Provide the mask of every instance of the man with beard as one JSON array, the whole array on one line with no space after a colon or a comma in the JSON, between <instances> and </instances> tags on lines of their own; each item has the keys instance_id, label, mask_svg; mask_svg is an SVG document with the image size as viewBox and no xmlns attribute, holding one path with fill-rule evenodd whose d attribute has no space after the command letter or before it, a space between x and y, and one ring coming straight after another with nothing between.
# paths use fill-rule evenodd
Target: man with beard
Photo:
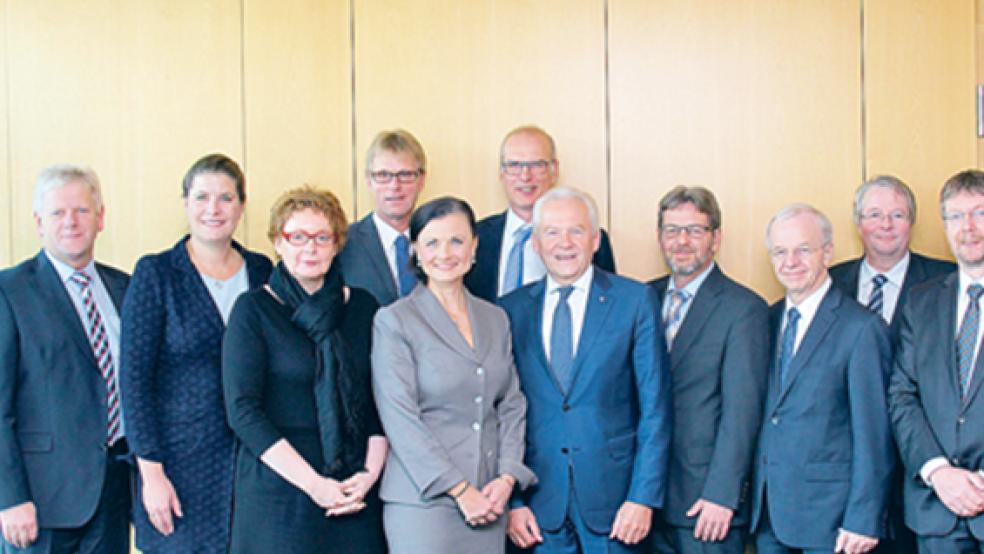
<instances>
[{"instance_id":1,"label":"man with beard","mask_svg":"<svg viewBox=\"0 0 984 554\"><path fill-rule=\"evenodd\" d=\"M382 307L406 295L416 286L417 280L409 264L409 222L419 194L424 187L426 159L423 148L412 134L402 129L379 132L367 150L365 176L366 184L375 199L375 210L357 222L350 224L344 249L339 254L345 285L366 289L373 295Z\"/></svg>"},{"instance_id":2,"label":"man with beard","mask_svg":"<svg viewBox=\"0 0 984 554\"><path fill-rule=\"evenodd\" d=\"M658 235L662 254L672 274L650 282L663 302L662 311L673 383L674 425L665 504L653 539L654 551L663 554L684 553L743 553L748 515L747 488L766 389L769 344L767 305L759 296L724 275L713 259L721 244L721 213L714 195L706 188L677 186L660 200Z\"/></svg>"},{"instance_id":3,"label":"man with beard","mask_svg":"<svg viewBox=\"0 0 984 554\"><path fill-rule=\"evenodd\" d=\"M953 176L944 184L940 196L945 233L960 270L936 278L914 288L902 310L899 341L890 389L890 407L897 441L906 473L904 496L906 524L917 534L919 551L925 553L984 552L984 479L981 475L984 461L984 398L979 392L984 375L980 353L982 326L980 320L980 298L984 292L984 171L967 170Z\"/></svg>"}]
</instances>

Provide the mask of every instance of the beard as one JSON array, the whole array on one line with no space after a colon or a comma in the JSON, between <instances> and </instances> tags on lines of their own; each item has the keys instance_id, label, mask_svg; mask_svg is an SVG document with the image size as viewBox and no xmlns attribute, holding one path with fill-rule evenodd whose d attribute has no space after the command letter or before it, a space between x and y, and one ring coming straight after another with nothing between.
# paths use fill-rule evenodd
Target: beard
<instances>
[{"instance_id":1,"label":"beard","mask_svg":"<svg viewBox=\"0 0 984 554\"><path fill-rule=\"evenodd\" d=\"M692 275L705 266L709 259L710 254L703 257L695 253L694 255L693 261L687 264L679 264L675 262L672 256L666 256L666 261L673 274L676 275L688 276Z\"/></svg>"}]
</instances>

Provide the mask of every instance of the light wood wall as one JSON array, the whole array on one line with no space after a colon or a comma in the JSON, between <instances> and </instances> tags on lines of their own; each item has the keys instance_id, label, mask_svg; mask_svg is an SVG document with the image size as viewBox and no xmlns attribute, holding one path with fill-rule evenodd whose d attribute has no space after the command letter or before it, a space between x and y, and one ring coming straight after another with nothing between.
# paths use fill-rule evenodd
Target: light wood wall
<instances>
[{"instance_id":1,"label":"light wood wall","mask_svg":"<svg viewBox=\"0 0 984 554\"><path fill-rule=\"evenodd\" d=\"M481 216L502 209L506 202L496 179L497 149L503 133L520 124L540 124L558 139L562 183L583 188L598 199L622 272L645 280L665 271L655 243L656 202L674 184L705 185L716 192L724 209L725 237L720 261L727 271L773 300L779 293L763 247L764 225L773 212L790 201L808 201L828 213L835 224L836 257L844 258L861 252L851 221L851 193L866 175L894 172L914 186L922 208L914 246L935 255L947 255L935 197L946 175L984 162L984 146L974 135L974 83L984 71L984 0L737 0L491 0L468 2L449 0L92 0L0 1L0 262L7 265L33 254L39 246L31 215L31 190L36 173L51 163L73 161L93 166L106 188L107 228L99 240L98 257L128 269L141 254L167 247L186 229L179 194L180 176L198 156L220 150L242 162L247 172L249 200L239 239L269 253L265 232L269 204L286 189L308 182L334 190L355 217L373 208L362 178L364 150L378 130L405 126L422 140L430 161L425 199L449 193L468 198Z\"/></svg>"}]
</instances>

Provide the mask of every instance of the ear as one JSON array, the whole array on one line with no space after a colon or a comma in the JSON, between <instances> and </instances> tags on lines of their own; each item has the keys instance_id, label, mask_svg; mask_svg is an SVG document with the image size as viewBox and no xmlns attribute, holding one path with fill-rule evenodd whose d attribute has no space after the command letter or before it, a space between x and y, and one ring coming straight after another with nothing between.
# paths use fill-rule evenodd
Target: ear
<instances>
[{"instance_id":1,"label":"ear","mask_svg":"<svg viewBox=\"0 0 984 554\"><path fill-rule=\"evenodd\" d=\"M36 225L38 236L43 238L44 232L43 234L42 220L41 216L36 212L34 212L33 215Z\"/></svg>"},{"instance_id":2,"label":"ear","mask_svg":"<svg viewBox=\"0 0 984 554\"><path fill-rule=\"evenodd\" d=\"M834 249L833 248L833 244L832 242L823 246L823 263L824 267L830 267L832 262Z\"/></svg>"}]
</instances>

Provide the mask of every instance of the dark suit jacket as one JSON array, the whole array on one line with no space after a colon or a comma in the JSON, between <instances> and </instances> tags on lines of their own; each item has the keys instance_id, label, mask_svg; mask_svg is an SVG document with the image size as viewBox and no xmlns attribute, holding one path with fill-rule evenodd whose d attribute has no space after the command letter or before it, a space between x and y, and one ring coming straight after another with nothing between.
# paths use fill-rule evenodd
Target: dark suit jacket
<instances>
[{"instance_id":1,"label":"dark suit jacket","mask_svg":"<svg viewBox=\"0 0 984 554\"><path fill-rule=\"evenodd\" d=\"M715 265L700 287L677 333L670 356L673 385L674 427L669 469L667 494L663 516L670 525L693 527L697 520L684 515L694 502L701 498L735 510L734 525L747 524L748 508L747 495L755 446L765 401L769 350L768 306L759 296L727 277ZM669 276L650 282L660 300L665 296L669 280Z\"/></svg>"},{"instance_id":2,"label":"dark suit jacket","mask_svg":"<svg viewBox=\"0 0 984 554\"><path fill-rule=\"evenodd\" d=\"M498 286L501 252L506 219L506 211L485 218L477 223L477 234L479 242L475 258L475 263L465 278L465 284L472 294L491 302L495 302L498 296ZM607 233L602 228L599 248L593 258L593 265L614 274L616 270L611 246Z\"/></svg>"},{"instance_id":3,"label":"dark suit jacket","mask_svg":"<svg viewBox=\"0 0 984 554\"><path fill-rule=\"evenodd\" d=\"M49 528L79 527L90 519L99 503L107 462L107 422L106 387L81 320L53 265L43 252L36 256L0 273L0 510L30 501L36 504L39 526ZM118 311L121 307L129 276L115 269L97 263L97 271Z\"/></svg>"},{"instance_id":4,"label":"dark suit jacket","mask_svg":"<svg viewBox=\"0 0 984 554\"><path fill-rule=\"evenodd\" d=\"M530 506L542 528L557 530L563 523L571 493L576 494L581 516L594 533L609 533L617 510L627 500L657 508L663 506L671 428L671 390L658 314L659 306L651 287L595 268L569 386L565 392L557 383L547 361L542 338L542 324L546 279L527 285L499 299L509 318L520 385L528 400L526 464L540 480L514 500ZM574 491L570 490L570 471L573 475Z\"/></svg>"},{"instance_id":5,"label":"dark suit jacket","mask_svg":"<svg viewBox=\"0 0 984 554\"><path fill-rule=\"evenodd\" d=\"M371 213L358 221L350 224L345 246L336 259L340 261L344 281L346 285L367 290L375 297L380 306L386 306L398 299L399 295L395 279L389 265Z\"/></svg>"},{"instance_id":6,"label":"dark suit jacket","mask_svg":"<svg viewBox=\"0 0 984 554\"><path fill-rule=\"evenodd\" d=\"M955 341L957 314L957 297L959 293L959 274L955 273L938 277L914 288L903 311L899 342L890 390L890 405L895 434L907 476L904 492L906 524L919 535L943 535L954 529L958 519L919 477L919 471L926 462L935 457L945 457L955 466L973 470L984 469L984 398L980 391L984 376L984 356L978 355L967 399L962 401L959 385ZM984 514L969 519L970 531L979 539L984 538Z\"/></svg>"},{"instance_id":7,"label":"dark suit jacket","mask_svg":"<svg viewBox=\"0 0 984 554\"><path fill-rule=\"evenodd\" d=\"M773 340L767 401L757 453L752 522L753 530L761 520L766 497L773 531L782 543L795 548L833 549L838 528L869 536L884 537L889 484L895 463L886 396L891 351L889 333L884 321L832 286L824 297L793 359L784 383L780 386L778 375L778 347L785 301L775 304L770 311L770 326Z\"/></svg>"},{"instance_id":8,"label":"dark suit jacket","mask_svg":"<svg viewBox=\"0 0 984 554\"><path fill-rule=\"evenodd\" d=\"M923 256L914 252L910 252L910 261L905 275L897 304L890 325L891 334L894 342L898 339L902 309L906 303L909 292L913 287L936 276L956 271L956 265L951 262ZM858 294L860 269L863 257L844 261L830 268L829 272L834 284L839 287L850 297L856 299Z\"/></svg>"}]
</instances>

